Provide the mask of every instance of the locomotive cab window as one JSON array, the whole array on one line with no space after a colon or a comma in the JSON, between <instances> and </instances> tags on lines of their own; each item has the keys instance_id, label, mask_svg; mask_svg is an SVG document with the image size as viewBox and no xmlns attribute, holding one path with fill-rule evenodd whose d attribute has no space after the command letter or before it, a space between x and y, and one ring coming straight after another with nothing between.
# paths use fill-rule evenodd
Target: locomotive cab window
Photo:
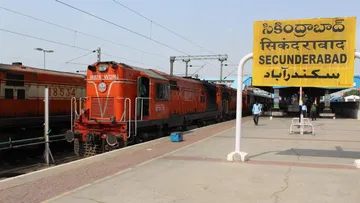
<instances>
[{"instance_id":1,"label":"locomotive cab window","mask_svg":"<svg viewBox=\"0 0 360 203\"><path fill-rule=\"evenodd\" d=\"M158 83L156 85L156 99L159 100L169 100L170 98L170 89L168 84L164 84Z\"/></svg>"}]
</instances>

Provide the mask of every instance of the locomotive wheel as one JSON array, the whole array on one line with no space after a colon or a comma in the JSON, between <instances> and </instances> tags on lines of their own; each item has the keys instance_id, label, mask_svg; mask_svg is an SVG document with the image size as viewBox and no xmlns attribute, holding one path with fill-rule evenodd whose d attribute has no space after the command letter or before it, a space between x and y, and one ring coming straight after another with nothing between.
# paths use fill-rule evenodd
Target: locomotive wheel
<instances>
[{"instance_id":1,"label":"locomotive wheel","mask_svg":"<svg viewBox=\"0 0 360 203\"><path fill-rule=\"evenodd\" d=\"M79 143L78 139L75 139L73 143L74 145L74 151L75 155L79 156Z\"/></svg>"},{"instance_id":2,"label":"locomotive wheel","mask_svg":"<svg viewBox=\"0 0 360 203\"><path fill-rule=\"evenodd\" d=\"M118 142L118 144L114 146L111 146L107 144L106 143L103 151L106 152L118 149L123 148L127 146L127 141L122 140L124 139L119 139Z\"/></svg>"},{"instance_id":3,"label":"locomotive wheel","mask_svg":"<svg viewBox=\"0 0 360 203\"><path fill-rule=\"evenodd\" d=\"M188 131L188 126L186 125L184 125L180 128L184 131Z\"/></svg>"},{"instance_id":4,"label":"locomotive wheel","mask_svg":"<svg viewBox=\"0 0 360 203\"><path fill-rule=\"evenodd\" d=\"M137 144L142 143L143 142L139 136L135 136L134 139L134 143Z\"/></svg>"},{"instance_id":5,"label":"locomotive wheel","mask_svg":"<svg viewBox=\"0 0 360 203\"><path fill-rule=\"evenodd\" d=\"M144 142L150 141L151 139L151 135L149 133L143 132L138 135L140 135L140 139Z\"/></svg>"},{"instance_id":6,"label":"locomotive wheel","mask_svg":"<svg viewBox=\"0 0 360 203\"><path fill-rule=\"evenodd\" d=\"M84 144L77 139L74 139L74 151L75 155L79 156L83 156L84 154Z\"/></svg>"},{"instance_id":7,"label":"locomotive wheel","mask_svg":"<svg viewBox=\"0 0 360 203\"><path fill-rule=\"evenodd\" d=\"M119 148L118 146L111 146L107 144L105 146L104 152L108 152Z\"/></svg>"},{"instance_id":8,"label":"locomotive wheel","mask_svg":"<svg viewBox=\"0 0 360 203\"><path fill-rule=\"evenodd\" d=\"M122 139L119 140L119 144L118 148L123 148L127 146L127 141L125 141Z\"/></svg>"},{"instance_id":9,"label":"locomotive wheel","mask_svg":"<svg viewBox=\"0 0 360 203\"><path fill-rule=\"evenodd\" d=\"M93 156L100 153L101 149L99 145L97 144L89 143L85 143L85 151L84 156L87 157Z\"/></svg>"},{"instance_id":10,"label":"locomotive wheel","mask_svg":"<svg viewBox=\"0 0 360 203\"><path fill-rule=\"evenodd\" d=\"M161 125L157 127L158 131L156 135L156 138L160 138L164 136L164 130L165 130L163 126Z\"/></svg>"}]
</instances>

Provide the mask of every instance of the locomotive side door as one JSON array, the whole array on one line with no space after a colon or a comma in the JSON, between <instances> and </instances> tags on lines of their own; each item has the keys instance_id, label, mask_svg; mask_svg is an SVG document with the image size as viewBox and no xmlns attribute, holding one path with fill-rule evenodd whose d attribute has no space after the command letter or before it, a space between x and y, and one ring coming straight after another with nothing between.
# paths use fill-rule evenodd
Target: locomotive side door
<instances>
[{"instance_id":1,"label":"locomotive side door","mask_svg":"<svg viewBox=\"0 0 360 203\"><path fill-rule=\"evenodd\" d=\"M150 79L146 77L142 76L140 76L138 77L137 86L138 86L137 97L140 97L137 102L137 116L141 116L141 108L142 110L142 115L145 116L149 116L149 91Z\"/></svg>"}]
</instances>

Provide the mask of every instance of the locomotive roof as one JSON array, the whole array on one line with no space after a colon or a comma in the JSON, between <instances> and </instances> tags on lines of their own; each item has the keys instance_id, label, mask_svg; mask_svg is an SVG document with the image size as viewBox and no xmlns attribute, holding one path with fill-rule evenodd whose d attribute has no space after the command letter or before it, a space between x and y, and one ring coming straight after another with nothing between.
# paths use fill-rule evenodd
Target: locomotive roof
<instances>
[{"instance_id":1,"label":"locomotive roof","mask_svg":"<svg viewBox=\"0 0 360 203\"><path fill-rule=\"evenodd\" d=\"M120 64L123 65L123 66L131 68L135 70L140 71L144 73L150 77L152 78L168 81L168 79L157 73L150 69L146 69L138 67L132 65L128 65L123 63Z\"/></svg>"},{"instance_id":2,"label":"locomotive roof","mask_svg":"<svg viewBox=\"0 0 360 203\"><path fill-rule=\"evenodd\" d=\"M67 72L52 70L47 70L21 65L5 64L1 64L0 62L0 71L13 71L24 72L28 72L44 74L55 75L69 77L74 77L85 78L85 75L76 73Z\"/></svg>"},{"instance_id":3,"label":"locomotive roof","mask_svg":"<svg viewBox=\"0 0 360 203\"><path fill-rule=\"evenodd\" d=\"M189 77L182 77L174 75L172 75L172 76L167 73L157 70L151 70L155 72L156 72L156 73L168 78L170 80L177 80L190 81L196 83L203 83L203 81L201 81L201 80Z\"/></svg>"},{"instance_id":4,"label":"locomotive roof","mask_svg":"<svg viewBox=\"0 0 360 203\"><path fill-rule=\"evenodd\" d=\"M162 80L164 80L168 81L174 79L179 80L190 81L192 82L204 84L206 86L212 86L216 87L217 84L207 80L202 80L189 77L181 77L173 75L172 76L167 73L158 70L150 69L146 69L123 63L120 63L121 65L125 67L134 69L142 72L146 74L150 77ZM224 86L224 88L233 89L235 89L230 87Z\"/></svg>"}]
</instances>

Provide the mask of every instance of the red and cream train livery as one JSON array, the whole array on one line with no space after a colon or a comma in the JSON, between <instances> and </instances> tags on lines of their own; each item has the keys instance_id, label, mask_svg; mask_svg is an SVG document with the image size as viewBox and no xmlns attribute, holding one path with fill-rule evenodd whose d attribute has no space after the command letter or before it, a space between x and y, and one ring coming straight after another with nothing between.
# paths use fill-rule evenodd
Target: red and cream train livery
<instances>
[{"instance_id":1,"label":"red and cream train livery","mask_svg":"<svg viewBox=\"0 0 360 203\"><path fill-rule=\"evenodd\" d=\"M75 153L82 155L86 153L94 154L125 146L130 143L136 142L162 136L178 126L185 128L190 125L203 123L212 120L220 121L226 119L236 117L236 90L223 85L218 85L197 79L172 76L162 72L150 69L145 69L114 62L98 62L88 66L87 74L86 97L80 99L83 103L74 125L73 132L69 131L67 136L69 141L74 140Z\"/></svg>"},{"instance_id":2,"label":"red and cream train livery","mask_svg":"<svg viewBox=\"0 0 360 203\"><path fill-rule=\"evenodd\" d=\"M24 66L20 63L14 63L10 65L6 64L0 64L0 141L9 141L9 138L13 139L24 139L35 136L40 136L34 131L38 131L42 135L44 120L44 90L45 86L49 86L49 98L50 104L49 108L50 126L53 133L65 133L70 127L70 116L71 110L70 103L72 97L81 97L85 96L85 76L80 74L62 72L35 68Z\"/></svg>"}]
</instances>

